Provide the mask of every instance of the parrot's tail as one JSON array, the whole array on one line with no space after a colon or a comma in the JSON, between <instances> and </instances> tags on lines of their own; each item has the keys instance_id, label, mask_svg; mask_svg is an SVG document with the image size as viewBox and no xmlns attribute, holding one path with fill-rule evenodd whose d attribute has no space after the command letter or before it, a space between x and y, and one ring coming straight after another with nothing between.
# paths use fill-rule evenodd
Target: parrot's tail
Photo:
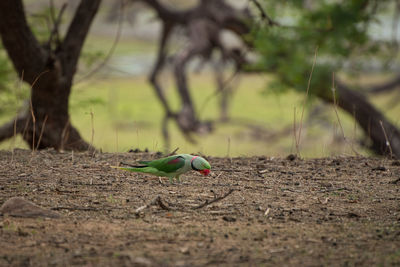
<instances>
[{"instance_id":1,"label":"parrot's tail","mask_svg":"<svg viewBox=\"0 0 400 267\"><path fill-rule=\"evenodd\" d=\"M139 166L125 167L115 166L111 166L111 168L113 168L125 170L133 172L148 172L147 168L149 167L147 166Z\"/></svg>"}]
</instances>

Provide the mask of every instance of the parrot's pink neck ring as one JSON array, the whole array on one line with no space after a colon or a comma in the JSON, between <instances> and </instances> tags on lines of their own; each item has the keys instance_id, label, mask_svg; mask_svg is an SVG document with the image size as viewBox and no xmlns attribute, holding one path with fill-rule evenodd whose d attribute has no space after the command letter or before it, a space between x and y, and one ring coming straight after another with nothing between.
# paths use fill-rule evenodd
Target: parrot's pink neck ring
<instances>
[{"instance_id":1,"label":"parrot's pink neck ring","mask_svg":"<svg viewBox=\"0 0 400 267\"><path fill-rule=\"evenodd\" d=\"M191 160L192 163L194 159L198 157L199 156L194 156Z\"/></svg>"}]
</instances>

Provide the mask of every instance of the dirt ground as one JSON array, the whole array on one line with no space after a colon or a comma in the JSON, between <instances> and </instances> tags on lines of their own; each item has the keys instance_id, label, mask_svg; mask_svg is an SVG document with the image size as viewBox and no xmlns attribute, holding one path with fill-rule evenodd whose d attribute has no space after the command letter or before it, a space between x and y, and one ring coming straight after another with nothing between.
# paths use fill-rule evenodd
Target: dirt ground
<instances>
[{"instance_id":1,"label":"dirt ground","mask_svg":"<svg viewBox=\"0 0 400 267\"><path fill-rule=\"evenodd\" d=\"M157 157L155 153L94 154L60 153L53 151L32 152L24 150L16 150L13 156L11 152L0 151L0 205L10 198L16 196L22 197L44 208L58 212L62 218L22 218L5 215L0 216L0 266L37 266L60 265L115 266L204 266L305 265L309 266L400 265L400 161L372 158L343 157L305 160L289 158L284 159L264 157L238 158L208 158L213 168L211 176L205 177L193 172L184 176L182 184L169 184L167 178L162 185L156 177L117 170L110 167L121 162L133 163L138 159L149 159Z\"/></svg>"}]
</instances>

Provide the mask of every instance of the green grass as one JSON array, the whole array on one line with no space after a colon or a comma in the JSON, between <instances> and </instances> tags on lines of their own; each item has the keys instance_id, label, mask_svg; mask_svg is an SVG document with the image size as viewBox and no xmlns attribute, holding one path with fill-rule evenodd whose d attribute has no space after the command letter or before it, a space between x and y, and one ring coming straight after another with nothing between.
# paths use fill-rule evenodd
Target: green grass
<instances>
[{"instance_id":1,"label":"green grass","mask_svg":"<svg viewBox=\"0 0 400 267\"><path fill-rule=\"evenodd\" d=\"M291 92L279 95L271 94L263 94L268 80L268 76L252 75L245 75L232 100L230 112L233 122L226 124L217 123L213 133L196 137L197 145L187 142L172 121L169 126L171 133L172 141L171 150L179 146L181 152L198 152L211 155L226 156L270 155L277 156L284 156L295 151L294 141L292 128L294 107L296 110L297 123L299 122L304 96ZM93 113L94 145L104 151L116 152L126 151L132 148L149 149L154 151L163 150L163 141L160 128L163 111L159 102L152 88L144 77L99 80L85 83L74 88L71 98L72 121L80 130L85 139L90 142L92 137L91 112ZM322 129L317 125L309 125L306 121L308 109L306 109L303 125L303 133L300 149L302 156L310 157L321 156L328 156L332 154L354 154L348 144L337 144L332 148L332 134ZM190 82L197 111L202 119L217 120L219 116L218 109L218 96L210 97L213 93L213 80L210 74L192 75ZM163 83L167 94L175 109L179 107L179 100L172 80L165 79ZM267 134L256 137L257 133L244 126L246 124L256 125L265 129ZM334 129L337 122L333 109L328 108L327 117L332 126L329 130ZM347 116L340 114L342 123L347 130L352 131L353 123ZM336 126L336 133L340 135L340 127ZM315 105L318 101L313 101L311 105Z\"/></svg>"},{"instance_id":2,"label":"green grass","mask_svg":"<svg viewBox=\"0 0 400 267\"><path fill-rule=\"evenodd\" d=\"M179 146L179 152L200 153L218 156L244 156L257 155L284 156L296 152L293 131L294 110L296 110L297 129L298 129L305 96L291 91L277 95L267 91L268 82L273 76L259 75L243 75L232 99L230 106L231 123L217 123L213 133L196 137L197 144L187 142L172 121L169 125L172 139L171 150ZM133 148L148 149L154 151L163 151L164 147L160 126L164 114L160 103L145 76L101 78L97 75L76 84L73 88L70 100L71 121L79 130L86 141L91 142L98 148L108 152L123 152ZM361 135L362 131L346 113L338 112L348 142L344 142L338 120L332 106L326 106L317 114L319 119L310 120L307 113L321 103L314 99L307 104L302 125L302 136L300 140L300 151L302 157L321 157L335 155L354 155L353 149L362 154L369 153L356 145L354 140ZM219 120L219 96L214 95L214 82L213 75L206 73L190 75L189 79L192 96L198 113L201 119ZM135 55L152 55L156 48L156 44L125 37L117 45L114 56ZM96 57L96 53L106 55L113 43L113 39L95 35L90 35L84 48L86 54ZM174 109L178 110L180 101L175 88L175 83L169 74L163 76L161 82ZM394 93L371 98L376 107L385 107L398 96ZM14 142L9 140L0 144L0 149L11 149L15 147L28 148L19 135ZM398 104L391 109L382 110L398 127L400 107ZM0 124L8 121L17 111L0 114ZM88 72L83 70L77 80ZM25 85L20 91L28 89ZM101 61L101 55L98 60L95 65ZM257 127L263 131L255 131ZM22 103L23 99L15 100Z\"/></svg>"},{"instance_id":3,"label":"green grass","mask_svg":"<svg viewBox=\"0 0 400 267\"><path fill-rule=\"evenodd\" d=\"M104 151L126 151L133 148L156 150L163 150L163 143L160 128L163 111L160 104L153 91L143 76L137 78L113 79L83 84L74 89L71 98L72 121L80 130L85 139L90 141L92 133L91 124L91 111L93 113L94 145ZM192 144L186 141L172 121L169 126L171 130L172 142L172 148L179 147L181 152L200 152L206 154L225 156L229 152L230 156L239 155L265 154L273 152L268 144L261 145L244 136L243 127L239 125L217 124L215 132L209 135L197 137L198 144ZM233 100L232 109L232 117L246 121L268 125L272 128L276 125L281 125L282 119L290 124L292 112L279 102L275 96L270 98L260 97L260 93L263 89L264 85L263 79L256 77L246 77L247 83L243 82ZM207 75L194 76L192 81L193 89L193 98L196 102L196 106L202 119L218 119L217 105L218 97L208 98L213 94L211 77ZM166 80L167 87L166 91L176 110L179 100L172 84ZM289 95L291 101L298 102L299 97L295 95ZM266 108L274 104L274 108ZM251 87L245 86L251 82ZM205 104L206 99L211 99ZM91 100L95 97L95 101Z\"/></svg>"},{"instance_id":4,"label":"green grass","mask_svg":"<svg viewBox=\"0 0 400 267\"><path fill-rule=\"evenodd\" d=\"M169 125L172 139L171 150L179 146L179 152L196 153L219 156L245 156L256 155L283 156L296 152L293 134L293 123L294 111L296 107L296 119L298 128L305 96L292 92L276 95L272 93L265 94L265 89L270 77L258 75L244 75L232 99L230 109L231 123L217 123L213 133L196 137L197 144L187 142L172 121ZM94 146L108 152L123 152L133 148L148 149L154 151L163 151L164 147L160 128L163 110L152 88L145 77L124 78L90 79L74 86L70 101L71 121L80 131L85 140L92 143L92 129L94 130L93 141ZM320 123L308 119L309 110L320 103L316 99L307 104L303 121L300 149L302 157L321 157L335 155L355 155L350 144L353 138L363 133L357 125L354 130L354 122L347 114L340 112L339 116L348 142L343 142L341 130L332 106L327 106L318 114ZM218 96L209 97L214 94L214 82L210 73L190 75L190 84L197 111L201 119L217 120L219 117ZM165 91L175 110L179 107L179 99L172 79L164 77L162 83L165 87ZM383 106L394 97L383 96L372 99L376 105ZM0 144L0 149L10 149L14 147L12 139ZM399 111L399 106L385 112L391 118L395 118ZM27 147L18 136L15 147ZM369 153L353 144L356 151L362 154ZM262 128L264 132L255 131L247 125ZM6 121L12 114L0 118L0 122ZM326 124L325 128L321 128L321 120Z\"/></svg>"},{"instance_id":5,"label":"green grass","mask_svg":"<svg viewBox=\"0 0 400 267\"><path fill-rule=\"evenodd\" d=\"M153 53L157 48L157 43L141 40L130 38L125 36L121 36L121 38L118 42L114 51L113 56L122 56L132 54ZM87 40L85 44L83 52L85 53L89 53L94 51L99 52L106 55L113 45L115 36L111 36L111 38L106 38L102 36L94 35L89 35ZM117 27L115 25L115 32Z\"/></svg>"}]
</instances>

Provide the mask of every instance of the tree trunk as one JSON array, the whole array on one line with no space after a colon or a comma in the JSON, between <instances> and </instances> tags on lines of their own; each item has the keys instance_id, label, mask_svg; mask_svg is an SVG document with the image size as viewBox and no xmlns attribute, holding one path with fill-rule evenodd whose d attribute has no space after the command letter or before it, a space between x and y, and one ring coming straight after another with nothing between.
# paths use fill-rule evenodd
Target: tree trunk
<instances>
[{"instance_id":1,"label":"tree trunk","mask_svg":"<svg viewBox=\"0 0 400 267\"><path fill-rule=\"evenodd\" d=\"M79 133L70 123L70 118L68 108L69 99L71 87L71 80L61 78L57 70L52 67L50 71L43 74L32 88L31 93L31 105L30 110L26 113L28 121L26 131L22 132L24 140L30 145L32 149L40 149L52 147L58 150L75 150L79 151L88 150L90 147L81 137Z\"/></svg>"},{"instance_id":2,"label":"tree trunk","mask_svg":"<svg viewBox=\"0 0 400 267\"><path fill-rule=\"evenodd\" d=\"M58 40L56 48L52 50L50 43L46 47L39 44L26 21L22 0L1 0L0 5L0 33L3 44L16 70L21 78L31 86L31 95L29 107L24 113L0 128L0 141L19 133L32 149L39 149L51 147L56 149L75 150L81 151L89 149L90 145L83 140L77 130L71 125L68 106L73 77L76 71L78 59L85 39L100 4L101 0L86 1L82 0L75 13L63 41ZM59 27L55 21L53 27Z\"/></svg>"},{"instance_id":3,"label":"tree trunk","mask_svg":"<svg viewBox=\"0 0 400 267\"><path fill-rule=\"evenodd\" d=\"M365 133L370 139L372 143L371 149L376 153L382 155L389 155L400 159L400 131L390 122L385 118L383 114L373 107L363 95L356 91L349 88L341 82L337 82L337 88L336 104L351 115L358 123L361 126ZM335 105L333 97L326 94L318 94L323 100Z\"/></svg>"}]
</instances>

